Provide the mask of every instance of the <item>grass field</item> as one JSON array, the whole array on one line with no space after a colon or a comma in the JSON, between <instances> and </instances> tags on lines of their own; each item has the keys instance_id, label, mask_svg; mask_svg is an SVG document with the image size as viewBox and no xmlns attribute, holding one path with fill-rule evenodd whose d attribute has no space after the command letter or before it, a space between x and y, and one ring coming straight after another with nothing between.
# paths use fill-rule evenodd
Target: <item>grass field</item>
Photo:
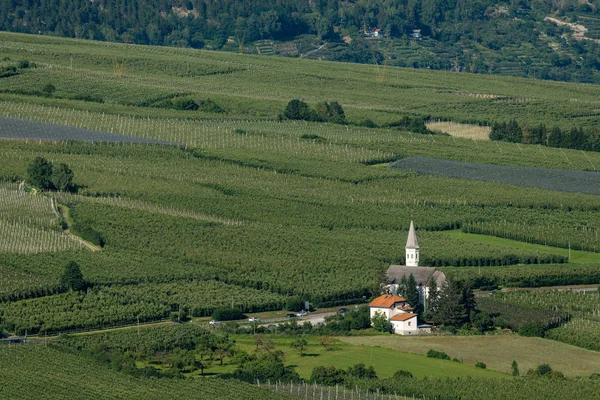
<instances>
[{"instance_id":1,"label":"grass field","mask_svg":"<svg viewBox=\"0 0 600 400\"><path fill-rule=\"evenodd\" d=\"M491 129L489 126L476 125L470 124L462 124L453 122L439 121L431 121L426 123L427 128L433 131L445 133L458 138L489 141L489 136Z\"/></svg>"},{"instance_id":2,"label":"grass field","mask_svg":"<svg viewBox=\"0 0 600 400\"><path fill-rule=\"evenodd\" d=\"M304 350L304 356L300 357L299 352L289 347L294 338L272 338L275 344L275 350L282 350L285 354L285 364L294 366L302 378L308 379L316 366L333 366L344 369L350 366L360 363L374 367L378 376L383 378L392 376L397 370L402 369L410 371L417 378L430 377L502 377L503 375L496 372L477 368L473 366L445 360L437 360L405 351L398 351L367 345L370 339L375 339L374 343L387 336L368 336L358 345L346 343L345 337L335 341L328 352L321 346L317 337L307 337L308 346ZM251 352L255 349L254 338L247 336L235 336L236 347ZM215 366L210 368L209 372L216 373L224 371L228 372L233 368L229 366L223 367Z\"/></svg>"},{"instance_id":3,"label":"grass field","mask_svg":"<svg viewBox=\"0 0 600 400\"><path fill-rule=\"evenodd\" d=\"M551 340L523 337L512 335L502 335L500 336L469 336L465 337L455 336L404 337L392 336L362 337L344 337L339 339L346 343L376 346L386 349L390 349L419 354L425 354L430 349L446 352L450 357L462 359L467 364L473 365L479 361L484 362L488 368L506 373L511 373L511 365L513 360L517 361L522 374L544 363L548 363L555 370L561 371L567 376L588 376L593 373L600 371L600 353L580 348Z\"/></svg>"},{"instance_id":4,"label":"grass field","mask_svg":"<svg viewBox=\"0 0 600 400\"><path fill-rule=\"evenodd\" d=\"M551 254L561 255L569 258L569 265L600 265L600 253L589 252L585 251L571 250L566 249L529 243L486 235L466 233L459 230L445 231L445 234L456 239L471 241L477 243L483 243L504 246L513 249L519 249L527 251Z\"/></svg>"}]
</instances>

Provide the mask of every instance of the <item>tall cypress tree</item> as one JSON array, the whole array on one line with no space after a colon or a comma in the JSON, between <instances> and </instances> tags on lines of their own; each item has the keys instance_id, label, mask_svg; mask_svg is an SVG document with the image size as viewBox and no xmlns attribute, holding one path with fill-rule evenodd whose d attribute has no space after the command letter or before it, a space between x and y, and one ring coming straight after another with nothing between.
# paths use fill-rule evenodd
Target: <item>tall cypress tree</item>
<instances>
[{"instance_id":1,"label":"tall cypress tree","mask_svg":"<svg viewBox=\"0 0 600 400\"><path fill-rule=\"evenodd\" d=\"M562 133L561 129L557 126L554 126L551 131L548 137L547 144L548 146L557 148L561 146L562 140Z\"/></svg>"},{"instance_id":2,"label":"tall cypress tree","mask_svg":"<svg viewBox=\"0 0 600 400\"><path fill-rule=\"evenodd\" d=\"M466 312L465 307L462 303L462 293L461 289L456 282L448 278L444 283L439 293L439 297L435 311L432 313L431 318L433 322L446 325L457 326L463 322L465 317Z\"/></svg>"},{"instance_id":3,"label":"tall cypress tree","mask_svg":"<svg viewBox=\"0 0 600 400\"><path fill-rule=\"evenodd\" d=\"M437 306L437 302L439 295L437 284L435 279L431 278L428 285L427 294L425 302L425 308L424 310L426 314L426 318L429 320L431 319L431 315L435 312Z\"/></svg>"},{"instance_id":4,"label":"tall cypress tree","mask_svg":"<svg viewBox=\"0 0 600 400\"><path fill-rule=\"evenodd\" d=\"M419 292L417 286L416 280L413 274L411 273L407 281L406 286L406 299L412 308L413 307L417 311L419 304Z\"/></svg>"}]
</instances>

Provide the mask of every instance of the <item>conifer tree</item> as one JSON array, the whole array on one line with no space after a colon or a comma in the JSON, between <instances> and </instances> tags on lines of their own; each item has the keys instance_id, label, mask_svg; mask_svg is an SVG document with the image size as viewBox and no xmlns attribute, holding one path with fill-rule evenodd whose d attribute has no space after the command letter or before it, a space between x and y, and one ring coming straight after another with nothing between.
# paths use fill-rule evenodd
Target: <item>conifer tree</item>
<instances>
[{"instance_id":1,"label":"conifer tree","mask_svg":"<svg viewBox=\"0 0 600 400\"><path fill-rule=\"evenodd\" d=\"M435 310L431 315L433 322L446 325L457 326L463 322L466 314L465 307L462 301L462 293L461 289L454 280L448 278L442 286L437 303Z\"/></svg>"},{"instance_id":2,"label":"conifer tree","mask_svg":"<svg viewBox=\"0 0 600 400\"><path fill-rule=\"evenodd\" d=\"M75 261L71 261L65 268L64 272L61 278L61 288L64 290L70 290L79 291L84 289L86 284L79 266Z\"/></svg>"},{"instance_id":3,"label":"conifer tree","mask_svg":"<svg viewBox=\"0 0 600 400\"><path fill-rule=\"evenodd\" d=\"M411 273L406 283L406 295L405 297L411 307L417 309L419 305L419 292L417 286L416 280L413 274Z\"/></svg>"}]
</instances>

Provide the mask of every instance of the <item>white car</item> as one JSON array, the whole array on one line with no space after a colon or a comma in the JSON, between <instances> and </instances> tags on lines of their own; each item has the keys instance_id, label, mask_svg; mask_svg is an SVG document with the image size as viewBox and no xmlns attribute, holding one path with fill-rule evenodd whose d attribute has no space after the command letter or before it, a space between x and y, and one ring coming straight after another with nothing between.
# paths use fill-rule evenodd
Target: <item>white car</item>
<instances>
[{"instance_id":1,"label":"white car","mask_svg":"<svg viewBox=\"0 0 600 400\"><path fill-rule=\"evenodd\" d=\"M216 320L212 320L208 323L211 325L217 325L221 323L220 321Z\"/></svg>"},{"instance_id":2,"label":"white car","mask_svg":"<svg viewBox=\"0 0 600 400\"><path fill-rule=\"evenodd\" d=\"M258 317L252 317L247 320L250 322L259 322L262 320Z\"/></svg>"},{"instance_id":3,"label":"white car","mask_svg":"<svg viewBox=\"0 0 600 400\"><path fill-rule=\"evenodd\" d=\"M304 310L303 310L295 315L299 316L297 317L302 317L307 315L307 312Z\"/></svg>"}]
</instances>

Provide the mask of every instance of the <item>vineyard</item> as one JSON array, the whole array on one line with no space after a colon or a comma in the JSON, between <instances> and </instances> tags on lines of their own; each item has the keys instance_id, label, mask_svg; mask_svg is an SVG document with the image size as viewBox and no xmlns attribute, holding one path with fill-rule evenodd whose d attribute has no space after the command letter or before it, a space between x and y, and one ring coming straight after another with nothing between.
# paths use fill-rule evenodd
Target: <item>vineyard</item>
<instances>
[{"instance_id":1,"label":"vineyard","mask_svg":"<svg viewBox=\"0 0 600 400\"><path fill-rule=\"evenodd\" d=\"M0 33L0 52L4 58L30 60L35 66L0 81L0 123L3 137L17 140L0 140L0 194L0 279L0 326L3 330L32 333L82 329L164 319L183 308L191 315L209 315L216 307L233 306L246 311L280 309L291 295L321 307L361 302L378 293L383 273L390 264L404 264L403 242L411 219L415 221L422 250L421 263L442 268L449 275L474 281L476 286L526 286L600 282L600 265L571 265L567 255L464 240L441 231L458 230L600 253L600 198L590 177L600 166L600 153L407 132L394 126L405 117L424 118L458 129L468 122L474 128L514 117L522 124L552 123L567 129L574 123L588 129L598 123L597 89L593 86L391 68L383 82L376 82L370 66L251 56L163 47L145 47ZM78 193L25 192L28 165L39 155L55 164L66 163L74 171ZM423 175L414 171L385 168L389 162L412 157L428 157L430 161L488 164L509 181L465 180L470 164L454 164L457 177ZM340 101L348 124L309 122L279 118L288 101L299 98L313 106L320 101ZM69 211L75 228L97 233L103 248L93 254L63 232L57 206ZM502 168L537 167L552 169L559 178L540 188L515 186L515 176L531 169L506 174ZM69 261L77 262L89 287L87 293L64 293L59 287L60 276ZM126 71L115 71L115 59L127 63ZM577 324L578 316L558 329ZM559 191L576 186L578 191Z\"/></svg>"},{"instance_id":2,"label":"vineyard","mask_svg":"<svg viewBox=\"0 0 600 400\"><path fill-rule=\"evenodd\" d=\"M33 397L60 399L162 399L176 397L190 399L280 399L292 398L282 394L276 394L271 391L233 380L209 379L193 380L135 378L107 368L107 367L68 353L40 346L19 346L11 348L0 346L0 393L3 398L12 399L29 399Z\"/></svg>"},{"instance_id":3,"label":"vineyard","mask_svg":"<svg viewBox=\"0 0 600 400\"><path fill-rule=\"evenodd\" d=\"M245 312L251 312L282 309L285 304L285 297L265 291L228 285L218 282L182 281L166 284L145 284L121 286L99 287L88 289L86 293L70 292L33 299L0 304L0 320L6 330L19 334L54 333L69 330L103 328L115 325L145 322L169 318L171 312L176 312L180 315L197 317L211 315L216 308L236 307Z\"/></svg>"},{"instance_id":4,"label":"vineyard","mask_svg":"<svg viewBox=\"0 0 600 400\"><path fill-rule=\"evenodd\" d=\"M600 283L600 153L487 140L490 126L513 119L522 127L557 126L564 132L597 130L600 106L597 86L458 73L386 67L384 76L370 66L164 47L141 46L0 32L0 59L12 65L28 65L0 78L0 334L34 335L39 344L0 345L0 398L255 399L289 398L382 400L396 398L450 399L523 398L598 398L600 381L595 376L561 377L500 376L500 372L411 354L389 358L387 348L374 350L388 358L383 379L352 379L330 387L301 382L323 359L340 364L373 359L373 347L340 344L331 352L314 333L304 341L316 354L291 349L293 322L280 329L278 343L257 336L228 336L230 325L209 330L186 320L226 308L248 313L285 309L289 302L309 301L314 309L362 303L379 294L388 265L405 263L404 245L410 220L414 220L421 249L421 264L438 267L450 277L472 282L475 288L522 287ZM547 338L546 343L572 348L557 341L600 352L600 294L525 290L478 297L478 307L492 315L494 325ZM30 164L38 156L55 165L66 164L73 173L73 194L32 187ZM235 368L268 361L272 367L302 373L284 384L267 381L252 385L216 376L241 372ZM316 115L337 103L342 118L293 119L286 107L296 98ZM408 356L439 366L440 379L430 375L431 369L416 367L415 378L391 377ZM79 236L98 245L93 252L82 246ZM69 285L75 263L79 286ZM452 371L461 369L468 378L453 378ZM536 354L526 366L537 366ZM511 367L503 358L501 371ZM476 240L465 233L485 235Z\"/></svg>"},{"instance_id":5,"label":"vineyard","mask_svg":"<svg viewBox=\"0 0 600 400\"><path fill-rule=\"evenodd\" d=\"M41 140L64 141L73 140L95 142L93 141L105 142L132 143L170 144L162 141L113 134L61 125L22 120L13 118L0 117L0 138L4 139Z\"/></svg>"},{"instance_id":6,"label":"vineyard","mask_svg":"<svg viewBox=\"0 0 600 400\"><path fill-rule=\"evenodd\" d=\"M0 253L18 253L22 254L33 253L68 251L81 248L79 242L62 232L60 217L56 210L52 199L42 196L33 195L25 192L19 184L0 184Z\"/></svg>"},{"instance_id":7,"label":"vineyard","mask_svg":"<svg viewBox=\"0 0 600 400\"><path fill-rule=\"evenodd\" d=\"M600 176L600 172L555 170L548 169L467 163L420 157L412 157L395 162L390 165L391 168L397 168L425 174L441 175L449 177L489 181L536 188L594 194L600 194L598 187Z\"/></svg>"},{"instance_id":8,"label":"vineyard","mask_svg":"<svg viewBox=\"0 0 600 400\"><path fill-rule=\"evenodd\" d=\"M549 327L553 328L546 333L546 337L563 342L592 350L600 351L600 292L596 291L591 293L566 291L516 291L505 293L497 293L492 298L484 299L486 311L491 312L508 307L519 307L521 311L511 315L520 314L523 323L546 320Z\"/></svg>"}]
</instances>

